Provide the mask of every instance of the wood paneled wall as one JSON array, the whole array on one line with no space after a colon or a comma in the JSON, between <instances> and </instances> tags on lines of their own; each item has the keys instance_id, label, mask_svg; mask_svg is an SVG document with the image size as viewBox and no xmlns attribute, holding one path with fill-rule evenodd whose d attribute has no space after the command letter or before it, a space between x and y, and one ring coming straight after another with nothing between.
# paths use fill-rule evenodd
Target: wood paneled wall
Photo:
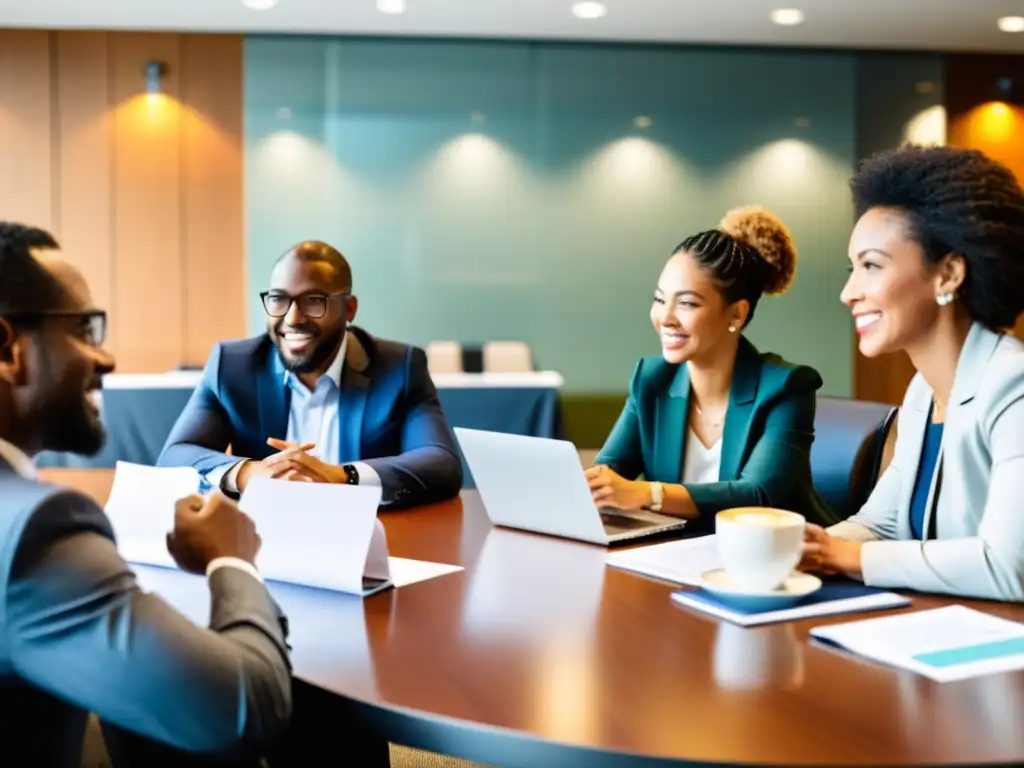
<instances>
[{"instance_id":1,"label":"wood paneled wall","mask_svg":"<svg viewBox=\"0 0 1024 768\"><path fill-rule=\"evenodd\" d=\"M68 257L82 266L98 304L110 310L110 344L122 372L163 372L182 363L203 364L214 342L245 334L245 274L243 212L242 37L215 35L0 30L0 219L21 221L53 230ZM144 63L155 58L169 67L159 96L145 93Z\"/></svg>"}]
</instances>

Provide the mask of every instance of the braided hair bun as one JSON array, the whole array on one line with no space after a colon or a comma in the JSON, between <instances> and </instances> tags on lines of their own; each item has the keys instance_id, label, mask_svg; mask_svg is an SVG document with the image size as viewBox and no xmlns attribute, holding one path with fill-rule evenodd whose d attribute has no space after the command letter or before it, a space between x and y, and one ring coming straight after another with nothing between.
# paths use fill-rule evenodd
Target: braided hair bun
<instances>
[{"instance_id":1,"label":"braided hair bun","mask_svg":"<svg viewBox=\"0 0 1024 768\"><path fill-rule=\"evenodd\" d=\"M722 232L754 249L769 267L765 275L763 291L770 295L780 295L788 289L794 277L798 255L791 234L781 221L763 207L752 206L729 210L719 225Z\"/></svg>"}]
</instances>

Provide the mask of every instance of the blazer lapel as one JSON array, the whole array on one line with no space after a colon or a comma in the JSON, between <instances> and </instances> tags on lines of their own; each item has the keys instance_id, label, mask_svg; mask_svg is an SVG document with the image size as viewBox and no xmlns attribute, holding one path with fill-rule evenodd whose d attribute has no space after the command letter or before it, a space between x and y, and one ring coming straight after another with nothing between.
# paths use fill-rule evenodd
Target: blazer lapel
<instances>
[{"instance_id":1,"label":"blazer lapel","mask_svg":"<svg viewBox=\"0 0 1024 768\"><path fill-rule=\"evenodd\" d=\"M734 368L730 391L730 397L722 437L723 441L719 471L719 481L732 481L738 478L742 461L745 456L761 372L761 361L758 352L748 340L741 338Z\"/></svg>"},{"instance_id":2,"label":"blazer lapel","mask_svg":"<svg viewBox=\"0 0 1024 768\"><path fill-rule=\"evenodd\" d=\"M974 323L967 336L959 358L948 405L946 411L942 442L935 472L930 485L924 524L925 533L932 530L932 518L937 513L936 494L940 489L940 480L947 439L955 439L960 433L960 419L964 411L961 407L973 400L981 383L986 367L1001 337L978 323ZM921 424L920 440L917 444L923 446L931 400L921 406L926 417ZM907 510L905 535L910 536L909 512L913 491L903 501L901 508ZM915 485L920 457L920 449L916 453L911 488Z\"/></svg>"},{"instance_id":3,"label":"blazer lapel","mask_svg":"<svg viewBox=\"0 0 1024 768\"><path fill-rule=\"evenodd\" d=\"M338 438L340 456L336 458L336 462L359 461L362 457L362 439L365 411L370 381L368 373L370 361L368 348L373 345L367 334L357 328L350 328L346 357L346 363L339 387L338 422L339 433Z\"/></svg>"},{"instance_id":4,"label":"blazer lapel","mask_svg":"<svg viewBox=\"0 0 1024 768\"><path fill-rule=\"evenodd\" d=\"M978 323L974 323L965 340L958 362L947 410L947 417L959 405L965 404L974 398L982 380L985 369L1000 340L1000 334L991 331Z\"/></svg>"},{"instance_id":5,"label":"blazer lapel","mask_svg":"<svg viewBox=\"0 0 1024 768\"><path fill-rule=\"evenodd\" d=\"M661 395L656 402L654 466L656 478L667 478L666 482L680 482L682 475L682 467L684 444L684 438L687 433L687 419L690 385L688 370L686 364L680 364L677 369L667 393Z\"/></svg>"},{"instance_id":6,"label":"blazer lapel","mask_svg":"<svg viewBox=\"0 0 1024 768\"><path fill-rule=\"evenodd\" d=\"M287 433L290 403L290 391L285 382L285 368L276 349L270 347L267 363L257 379L261 441L271 437L283 440L287 439Z\"/></svg>"}]
</instances>

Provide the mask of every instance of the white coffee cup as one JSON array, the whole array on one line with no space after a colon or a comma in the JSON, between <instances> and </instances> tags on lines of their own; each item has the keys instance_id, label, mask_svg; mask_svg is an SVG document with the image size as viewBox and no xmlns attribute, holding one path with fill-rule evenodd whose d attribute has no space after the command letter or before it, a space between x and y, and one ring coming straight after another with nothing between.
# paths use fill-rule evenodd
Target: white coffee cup
<instances>
[{"instance_id":1,"label":"white coffee cup","mask_svg":"<svg viewBox=\"0 0 1024 768\"><path fill-rule=\"evenodd\" d=\"M761 507L745 507L721 511L716 516L716 543L720 559L728 577L740 589L751 592L766 592L776 589L789 577L800 560L806 521L802 515L784 510Z\"/></svg>"}]
</instances>

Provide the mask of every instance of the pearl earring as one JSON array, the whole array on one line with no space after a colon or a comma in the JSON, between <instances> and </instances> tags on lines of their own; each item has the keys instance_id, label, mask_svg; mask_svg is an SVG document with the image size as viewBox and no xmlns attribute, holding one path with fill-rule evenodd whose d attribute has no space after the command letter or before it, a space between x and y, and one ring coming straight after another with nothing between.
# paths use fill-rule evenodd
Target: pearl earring
<instances>
[{"instance_id":1,"label":"pearl earring","mask_svg":"<svg viewBox=\"0 0 1024 768\"><path fill-rule=\"evenodd\" d=\"M940 294L936 297L937 304L940 306L945 306L949 304L953 301L955 297L953 292L948 292Z\"/></svg>"},{"instance_id":2,"label":"pearl earring","mask_svg":"<svg viewBox=\"0 0 1024 768\"><path fill-rule=\"evenodd\" d=\"M737 329L735 326L731 325L728 328L729 332L731 333L735 333Z\"/></svg>"}]
</instances>

